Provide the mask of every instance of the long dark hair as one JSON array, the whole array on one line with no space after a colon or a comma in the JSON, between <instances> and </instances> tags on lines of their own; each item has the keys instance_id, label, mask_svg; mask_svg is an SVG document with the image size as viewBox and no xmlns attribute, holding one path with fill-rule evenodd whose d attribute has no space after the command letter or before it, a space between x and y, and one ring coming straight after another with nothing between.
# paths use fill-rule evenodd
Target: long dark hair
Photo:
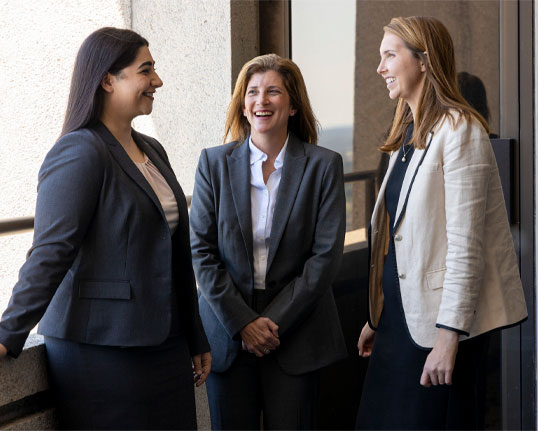
<instances>
[{"instance_id":1,"label":"long dark hair","mask_svg":"<svg viewBox=\"0 0 538 431\"><path fill-rule=\"evenodd\" d=\"M60 137L75 130L97 123L102 113L103 105L103 90L101 86L101 82L106 73L117 75L134 61L140 48L149 45L148 41L137 33L130 30L108 27L104 27L90 34L83 42L78 52L74 67L66 112Z\"/></svg>"}]
</instances>

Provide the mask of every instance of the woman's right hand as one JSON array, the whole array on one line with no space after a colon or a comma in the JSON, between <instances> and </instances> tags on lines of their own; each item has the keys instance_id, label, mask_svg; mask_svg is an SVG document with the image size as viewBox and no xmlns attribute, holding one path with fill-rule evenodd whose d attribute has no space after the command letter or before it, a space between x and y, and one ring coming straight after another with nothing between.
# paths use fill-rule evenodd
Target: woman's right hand
<instances>
[{"instance_id":1,"label":"woman's right hand","mask_svg":"<svg viewBox=\"0 0 538 431\"><path fill-rule=\"evenodd\" d=\"M371 329L368 323L366 323L363 328L360 335L357 345L358 350L361 357L369 357L371 354L373 346L375 334L375 330Z\"/></svg>"},{"instance_id":2,"label":"woman's right hand","mask_svg":"<svg viewBox=\"0 0 538 431\"><path fill-rule=\"evenodd\" d=\"M7 355L7 351L6 347L2 344L0 344L0 358L2 358L6 356Z\"/></svg>"}]
</instances>

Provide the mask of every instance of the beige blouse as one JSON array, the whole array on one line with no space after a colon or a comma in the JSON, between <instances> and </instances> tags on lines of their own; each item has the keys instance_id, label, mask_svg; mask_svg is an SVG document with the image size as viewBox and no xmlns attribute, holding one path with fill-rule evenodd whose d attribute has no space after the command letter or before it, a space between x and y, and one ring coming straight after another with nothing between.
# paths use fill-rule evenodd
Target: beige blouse
<instances>
[{"instance_id":1,"label":"beige blouse","mask_svg":"<svg viewBox=\"0 0 538 431\"><path fill-rule=\"evenodd\" d=\"M172 236L178 226L179 216L177 202L172 190L165 179L149 158L144 153L144 162L139 163L135 163L137 167L151 186L158 198L165 214L171 234Z\"/></svg>"}]
</instances>

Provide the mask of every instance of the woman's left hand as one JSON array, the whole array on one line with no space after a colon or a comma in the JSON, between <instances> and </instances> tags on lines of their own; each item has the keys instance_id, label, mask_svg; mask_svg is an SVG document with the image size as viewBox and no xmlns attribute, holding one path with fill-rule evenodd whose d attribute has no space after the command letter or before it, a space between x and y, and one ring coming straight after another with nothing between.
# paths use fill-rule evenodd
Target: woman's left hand
<instances>
[{"instance_id":1,"label":"woman's left hand","mask_svg":"<svg viewBox=\"0 0 538 431\"><path fill-rule=\"evenodd\" d=\"M420 384L426 387L433 385L444 384L452 385L452 377L458 346L459 336L457 332L440 328L435 346L428 356L426 360L420 380Z\"/></svg>"},{"instance_id":2,"label":"woman's left hand","mask_svg":"<svg viewBox=\"0 0 538 431\"><path fill-rule=\"evenodd\" d=\"M212 358L210 352L204 352L206 353L199 354L192 357L193 371L193 376L194 382L197 387L201 386L206 380L209 374L210 374Z\"/></svg>"}]
</instances>

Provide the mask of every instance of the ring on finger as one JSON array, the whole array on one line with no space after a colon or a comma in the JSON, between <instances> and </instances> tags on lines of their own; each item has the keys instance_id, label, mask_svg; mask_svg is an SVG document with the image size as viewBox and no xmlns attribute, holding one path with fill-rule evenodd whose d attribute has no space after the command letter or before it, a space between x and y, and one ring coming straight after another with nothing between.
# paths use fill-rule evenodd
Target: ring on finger
<instances>
[{"instance_id":1,"label":"ring on finger","mask_svg":"<svg viewBox=\"0 0 538 431\"><path fill-rule=\"evenodd\" d=\"M264 354L266 354L270 353L270 350L268 348L264 348L263 351Z\"/></svg>"}]
</instances>

